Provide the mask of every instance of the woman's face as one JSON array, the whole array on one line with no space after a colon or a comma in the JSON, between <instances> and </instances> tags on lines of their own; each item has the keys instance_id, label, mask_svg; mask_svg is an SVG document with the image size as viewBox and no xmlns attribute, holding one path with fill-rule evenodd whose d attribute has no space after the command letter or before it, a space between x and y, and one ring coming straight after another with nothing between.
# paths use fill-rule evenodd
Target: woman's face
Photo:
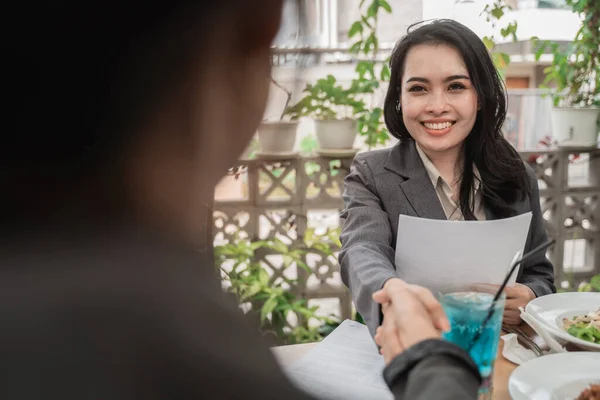
<instances>
[{"instance_id":1,"label":"woman's face","mask_svg":"<svg viewBox=\"0 0 600 400\"><path fill-rule=\"evenodd\" d=\"M461 55L455 48L443 44L435 45L426 44L414 46L407 52L401 84L400 101L404 123L411 136L428 155L458 153L462 143L472 130L477 116L478 104L477 94L471 82L467 68Z\"/></svg>"}]
</instances>

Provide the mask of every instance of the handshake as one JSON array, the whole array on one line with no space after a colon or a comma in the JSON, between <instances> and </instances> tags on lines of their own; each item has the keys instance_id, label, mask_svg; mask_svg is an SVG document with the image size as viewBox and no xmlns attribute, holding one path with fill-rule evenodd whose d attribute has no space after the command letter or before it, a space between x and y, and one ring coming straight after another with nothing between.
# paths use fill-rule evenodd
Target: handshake
<instances>
[{"instance_id":1,"label":"handshake","mask_svg":"<svg viewBox=\"0 0 600 400\"><path fill-rule=\"evenodd\" d=\"M423 287L409 284L397 278L387 280L383 288L373 294L374 301L381 304L383 315L383 324L377 328L375 339L386 364L408 348L424 340L441 338L441 332L450 330L450 325L441 305L429 290Z\"/></svg>"},{"instance_id":2,"label":"handshake","mask_svg":"<svg viewBox=\"0 0 600 400\"><path fill-rule=\"evenodd\" d=\"M440 303L429 290L423 287L409 284L397 278L392 278L385 283L382 289L373 294L374 301L380 304L384 316L382 325L377 328L375 340L387 365L398 355L410 347L422 341L429 339L439 339L443 332L450 331L450 324ZM527 285L517 283L513 286L505 288L506 301L503 317L503 323L510 325L516 325L520 323L519 308L525 305L536 296Z\"/></svg>"}]
</instances>

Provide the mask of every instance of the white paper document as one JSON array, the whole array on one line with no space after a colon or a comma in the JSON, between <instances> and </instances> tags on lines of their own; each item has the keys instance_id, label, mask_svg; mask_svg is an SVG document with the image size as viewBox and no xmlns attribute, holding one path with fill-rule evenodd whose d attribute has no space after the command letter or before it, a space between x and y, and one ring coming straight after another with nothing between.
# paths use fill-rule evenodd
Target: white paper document
<instances>
[{"instance_id":1,"label":"white paper document","mask_svg":"<svg viewBox=\"0 0 600 400\"><path fill-rule=\"evenodd\" d=\"M399 219L395 259L397 273L398 277L412 284L416 284L429 288L434 293L457 284L502 284L516 253L524 250L532 216L530 212L509 218L485 221L455 221L427 219L401 215ZM511 276L510 285L514 284L519 268Z\"/></svg>"},{"instance_id":2,"label":"white paper document","mask_svg":"<svg viewBox=\"0 0 600 400\"><path fill-rule=\"evenodd\" d=\"M379 400L394 399L392 395L384 381L382 374L385 364L366 326L354 321L346 320L304 357L285 368L285 372L296 385L305 391L320 399Z\"/></svg>"}]
</instances>

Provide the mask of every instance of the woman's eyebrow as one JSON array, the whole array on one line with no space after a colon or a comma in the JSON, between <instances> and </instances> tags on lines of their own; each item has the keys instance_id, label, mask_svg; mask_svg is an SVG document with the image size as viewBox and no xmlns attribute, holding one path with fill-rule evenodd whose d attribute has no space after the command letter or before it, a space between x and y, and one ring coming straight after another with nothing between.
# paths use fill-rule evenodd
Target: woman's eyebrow
<instances>
[{"instance_id":1,"label":"woman's eyebrow","mask_svg":"<svg viewBox=\"0 0 600 400\"><path fill-rule=\"evenodd\" d=\"M445 83L456 80L470 80L469 76L465 75L457 74L459 75L452 75L444 79ZM421 77L410 77L405 83L416 82L428 83L430 82L427 78Z\"/></svg>"}]
</instances>

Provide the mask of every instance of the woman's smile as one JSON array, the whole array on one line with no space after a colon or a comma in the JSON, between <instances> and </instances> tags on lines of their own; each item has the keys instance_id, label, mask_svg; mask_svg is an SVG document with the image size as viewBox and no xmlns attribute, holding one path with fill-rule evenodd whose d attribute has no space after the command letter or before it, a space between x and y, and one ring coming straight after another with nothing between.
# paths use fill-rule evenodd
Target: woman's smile
<instances>
[{"instance_id":1,"label":"woman's smile","mask_svg":"<svg viewBox=\"0 0 600 400\"><path fill-rule=\"evenodd\" d=\"M425 128L424 130L429 134L435 136L441 136L446 134L450 132L457 121L425 121L420 124Z\"/></svg>"}]
</instances>

